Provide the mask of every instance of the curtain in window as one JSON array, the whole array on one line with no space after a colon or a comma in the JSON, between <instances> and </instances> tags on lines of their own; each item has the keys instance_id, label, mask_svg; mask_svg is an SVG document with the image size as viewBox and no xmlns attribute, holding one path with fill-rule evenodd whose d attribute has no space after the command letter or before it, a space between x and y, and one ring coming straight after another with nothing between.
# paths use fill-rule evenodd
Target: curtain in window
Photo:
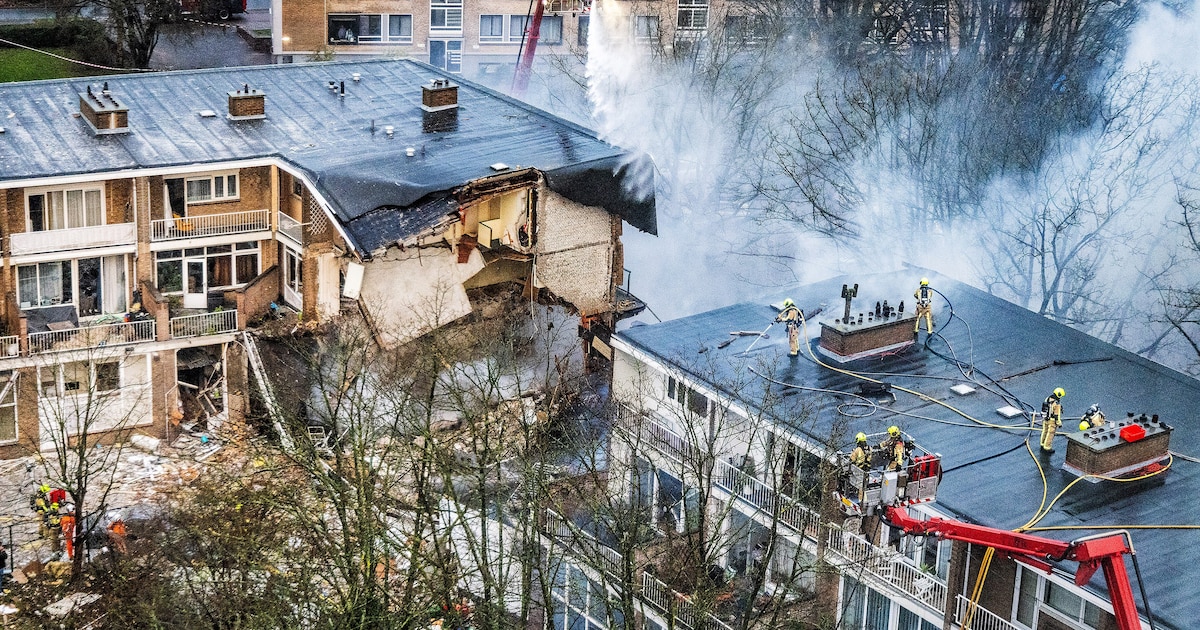
<instances>
[{"instance_id":1,"label":"curtain in window","mask_svg":"<svg viewBox=\"0 0 1200 630\"><path fill-rule=\"evenodd\" d=\"M103 267L102 271L103 283L102 293L103 299L103 309L105 313L120 313L126 311L126 284L124 256L108 256L103 258Z\"/></svg>"},{"instance_id":2,"label":"curtain in window","mask_svg":"<svg viewBox=\"0 0 1200 630\"><path fill-rule=\"evenodd\" d=\"M38 294L37 267L33 265L18 267L18 301L22 307L35 306L38 304Z\"/></svg>"},{"instance_id":3,"label":"curtain in window","mask_svg":"<svg viewBox=\"0 0 1200 630\"><path fill-rule=\"evenodd\" d=\"M45 305L59 304L70 300L70 288L66 285L70 282L69 271L64 275L64 266L61 262L39 263L39 274L40 304Z\"/></svg>"},{"instance_id":4,"label":"curtain in window","mask_svg":"<svg viewBox=\"0 0 1200 630\"><path fill-rule=\"evenodd\" d=\"M82 190L67 190L66 194L66 227L78 227L84 225L84 196Z\"/></svg>"},{"instance_id":5,"label":"curtain in window","mask_svg":"<svg viewBox=\"0 0 1200 630\"><path fill-rule=\"evenodd\" d=\"M250 254L238 255L236 259L236 284L244 284L248 282L258 275L258 254Z\"/></svg>"},{"instance_id":6,"label":"curtain in window","mask_svg":"<svg viewBox=\"0 0 1200 630\"><path fill-rule=\"evenodd\" d=\"M231 257L227 255L223 256L210 257L207 261L208 267L208 288L223 287L232 285L232 272Z\"/></svg>"},{"instance_id":7,"label":"curtain in window","mask_svg":"<svg viewBox=\"0 0 1200 630\"><path fill-rule=\"evenodd\" d=\"M85 223L82 225L93 226L103 225L105 222L102 216L101 192L98 190L89 190L85 192Z\"/></svg>"},{"instance_id":8,"label":"curtain in window","mask_svg":"<svg viewBox=\"0 0 1200 630\"><path fill-rule=\"evenodd\" d=\"M67 227L66 218L66 213L64 201L64 194L61 190L46 194L50 205L49 229L63 229Z\"/></svg>"}]
</instances>

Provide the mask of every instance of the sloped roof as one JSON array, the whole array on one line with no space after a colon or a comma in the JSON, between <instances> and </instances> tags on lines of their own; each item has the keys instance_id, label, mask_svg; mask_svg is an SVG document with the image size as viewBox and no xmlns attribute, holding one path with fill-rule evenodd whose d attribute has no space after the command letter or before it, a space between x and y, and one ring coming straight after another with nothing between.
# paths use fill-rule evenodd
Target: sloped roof
<instances>
[{"instance_id":1,"label":"sloped roof","mask_svg":"<svg viewBox=\"0 0 1200 630\"><path fill-rule=\"evenodd\" d=\"M407 59L257 66L0 84L0 183L46 177L216 163L259 158L280 158L306 175L332 207L356 248L366 255L377 245L414 235L414 221L381 222L377 209L392 208L392 216L446 194L474 179L497 174L489 166L498 163L541 170L553 190L573 200L603 207L644 231L656 232L653 194L641 195L632 184L647 177L644 159L600 140L594 132L425 64ZM79 94L106 81L113 95L129 108L130 133L95 137L77 113ZM450 131L424 132L420 88L435 78L447 78L459 86L457 123ZM265 120L228 121L227 94L245 85L266 93ZM328 87L330 81L345 82L344 98ZM201 110L214 110L216 117L200 117ZM393 138L383 132L386 125L394 129ZM431 215L426 204L420 216Z\"/></svg>"},{"instance_id":2,"label":"sloped roof","mask_svg":"<svg viewBox=\"0 0 1200 630\"><path fill-rule=\"evenodd\" d=\"M787 339L779 324L744 357L737 355L751 344L753 337L743 337L723 349L715 347L733 331L762 330L777 314L769 305L790 297L806 312L829 303L820 319L842 314L841 285L847 283L861 285L853 312L872 310L876 300L905 301L911 313L913 293L922 274L953 303L954 322L945 301L935 300L935 322L950 345L935 338L929 349L913 349L885 357L852 362L842 366L882 380L926 393L988 423L1012 424L994 411L1009 402L968 379L953 363L932 351L975 365L973 378L998 391L1000 385L1028 409L1040 409L1041 401L1056 387L1065 387L1063 433L1074 430L1067 417L1078 417L1093 403L1099 403L1111 421L1129 412L1155 414L1174 427L1171 451L1200 457L1199 381L958 282L918 269L912 271L840 278L779 292L755 303L740 304L676 320L631 328L618 334L619 339L686 372L716 390L756 408L769 387L762 374L786 383L858 393L860 380L815 365L802 347L800 358L787 357ZM1021 527L1039 509L1044 487L1037 466L1023 445L1027 435L1036 453L1038 433L976 426L944 408L903 393L868 416L864 407L848 407L840 417L837 405L854 399L807 392L785 395L775 415L817 443L827 443L836 424L844 423L845 451L855 432L877 433L896 423L925 448L941 453L946 472L938 494L937 507L965 520L1006 529ZM1054 506L1038 526L1195 524L1200 510L1200 465L1176 457L1169 472L1137 483L1076 483ZM1160 628L1191 629L1200 615L1200 600L1190 595L1200 579L1200 531L1137 528L1132 533L1153 614ZM1063 441L1044 464L1049 500L1077 478L1061 470L1067 448ZM1095 531L1038 531L1038 535L1069 541ZM959 397L949 389L960 382L977 387L976 393ZM807 330L814 350L821 330L811 321ZM1108 596L1098 573L1092 585ZM776 398L789 390L770 384ZM931 420L896 414L895 410L927 417Z\"/></svg>"}]
</instances>

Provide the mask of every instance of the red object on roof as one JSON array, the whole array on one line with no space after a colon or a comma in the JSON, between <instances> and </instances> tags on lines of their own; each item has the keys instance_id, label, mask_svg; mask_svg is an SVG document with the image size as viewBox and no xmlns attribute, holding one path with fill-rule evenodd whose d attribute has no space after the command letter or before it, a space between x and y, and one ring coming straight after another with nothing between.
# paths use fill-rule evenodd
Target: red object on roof
<instances>
[{"instance_id":1,"label":"red object on roof","mask_svg":"<svg viewBox=\"0 0 1200 630\"><path fill-rule=\"evenodd\" d=\"M1120 431L1121 438L1128 442L1136 442L1144 438L1146 434L1145 429L1139 425L1132 425L1124 427Z\"/></svg>"}]
</instances>

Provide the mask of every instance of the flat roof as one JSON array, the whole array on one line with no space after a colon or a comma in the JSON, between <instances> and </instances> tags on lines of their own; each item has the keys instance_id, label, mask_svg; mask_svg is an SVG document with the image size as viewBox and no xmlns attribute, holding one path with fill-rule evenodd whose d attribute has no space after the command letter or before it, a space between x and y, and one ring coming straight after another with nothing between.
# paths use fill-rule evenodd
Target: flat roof
<instances>
[{"instance_id":1,"label":"flat roof","mask_svg":"<svg viewBox=\"0 0 1200 630\"><path fill-rule=\"evenodd\" d=\"M595 132L431 66L411 60L364 60L162 72L0 84L0 183L68 175L95 174L126 170L212 164L277 157L306 175L334 210L356 249L366 255L379 246L414 235L414 221L380 219L414 206L427 216L432 203L472 180L498 174L490 167L501 162L515 169L533 167L545 173L550 188L577 202L602 207L643 231L656 232L653 191L639 191L633 183L653 177L647 159L602 141ZM128 109L129 133L95 136L79 113L79 94L104 85ZM457 122L451 125L425 125L421 88L435 79L447 79L459 87ZM266 93L266 118L258 120L229 120L227 95L245 86ZM201 116L206 109L216 116Z\"/></svg>"},{"instance_id":2,"label":"flat roof","mask_svg":"<svg viewBox=\"0 0 1200 630\"><path fill-rule=\"evenodd\" d=\"M1055 387L1065 388L1063 432L1074 432L1077 419L1092 403L1099 403L1110 420L1123 418L1127 412L1155 414L1174 428L1171 451L1200 457L1200 425L1194 417L1200 406L1200 381L961 283L928 271L914 270L839 278L782 291L761 299L662 323L633 327L616 335L621 341L683 371L723 395L756 409L768 394L784 404L774 415L814 442L826 445L835 429L840 432L839 449L849 450L855 432L877 433L896 423L923 447L942 454L945 472L935 507L964 520L1009 530L1025 525L1043 502L1043 480L1024 443L1027 436L1036 454L1039 433L978 425L939 405L902 392L870 413L869 407L837 407L853 398L806 391L780 397L789 389L766 380L857 394L861 380L817 365L802 346L800 357L787 357L787 336L779 324L746 355L740 355L755 338L743 336L725 348L716 348L733 331L763 330L778 312L769 305L790 296L806 314L826 302L825 311L808 323L807 335L815 353L821 320L842 315L841 285L859 283L859 296L852 310L866 312L877 300L904 301L910 314L919 278L925 275L953 306L953 322L947 300L934 299L935 324L946 341L935 337L928 348L916 347L879 357L838 364L817 353L823 362L927 394L989 424L1012 425L995 410L1007 404L1035 411ZM1078 482L1059 499L1037 526L1159 526L1196 524L1200 506L1200 465L1176 456L1168 472L1137 483ZM1200 574L1200 530L1133 529L1132 534L1154 617L1160 627L1190 629L1200 617L1200 600L1189 595ZM1048 502L1077 478L1061 469L1067 449L1065 440L1058 438L1055 453L1043 462ZM1035 532L1052 539L1071 540L1096 532L1081 530ZM961 397L949 389L959 383L971 384L977 392ZM975 367L965 372L942 354ZM1092 585L1107 595L1100 572Z\"/></svg>"}]
</instances>

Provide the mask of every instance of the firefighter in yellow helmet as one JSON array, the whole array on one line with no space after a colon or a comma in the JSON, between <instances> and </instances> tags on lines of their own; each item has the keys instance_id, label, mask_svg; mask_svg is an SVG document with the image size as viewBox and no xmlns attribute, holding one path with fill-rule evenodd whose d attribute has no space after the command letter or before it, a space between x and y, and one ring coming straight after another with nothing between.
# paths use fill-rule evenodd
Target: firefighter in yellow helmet
<instances>
[{"instance_id":1,"label":"firefighter in yellow helmet","mask_svg":"<svg viewBox=\"0 0 1200 630\"><path fill-rule=\"evenodd\" d=\"M1042 424L1040 444L1042 452L1048 454L1054 452L1053 441L1057 428L1061 426L1062 407L1061 400L1065 395L1065 390L1058 386L1044 401L1042 407L1043 424Z\"/></svg>"},{"instance_id":2,"label":"firefighter in yellow helmet","mask_svg":"<svg viewBox=\"0 0 1200 630\"><path fill-rule=\"evenodd\" d=\"M856 445L850 455L850 462L864 471L871 469L871 448L868 443L866 435L860 431L856 436Z\"/></svg>"},{"instance_id":3,"label":"firefighter in yellow helmet","mask_svg":"<svg viewBox=\"0 0 1200 630\"><path fill-rule=\"evenodd\" d=\"M927 278L921 278L919 288L913 293L916 300L916 316L914 324L914 338L919 334L919 329L922 318L924 318L926 324L927 334L932 333L932 299L933 291Z\"/></svg>"},{"instance_id":4,"label":"firefighter in yellow helmet","mask_svg":"<svg viewBox=\"0 0 1200 630\"><path fill-rule=\"evenodd\" d=\"M887 462L887 470L892 471L899 470L903 465L905 454L906 453L904 440L900 430L897 426L893 425L887 429L888 437L883 440L880 445L880 450Z\"/></svg>"},{"instance_id":5,"label":"firefighter in yellow helmet","mask_svg":"<svg viewBox=\"0 0 1200 630\"><path fill-rule=\"evenodd\" d=\"M1079 427L1079 431L1086 431L1094 427L1099 427L1103 425L1106 418L1098 404L1093 404L1084 415L1081 419Z\"/></svg>"},{"instance_id":6,"label":"firefighter in yellow helmet","mask_svg":"<svg viewBox=\"0 0 1200 630\"><path fill-rule=\"evenodd\" d=\"M795 305L793 300L789 298L784 300L783 304L783 308L775 318L775 322L785 322L787 328L789 343L789 356L797 356L799 351L799 326L801 315L800 311Z\"/></svg>"}]
</instances>

